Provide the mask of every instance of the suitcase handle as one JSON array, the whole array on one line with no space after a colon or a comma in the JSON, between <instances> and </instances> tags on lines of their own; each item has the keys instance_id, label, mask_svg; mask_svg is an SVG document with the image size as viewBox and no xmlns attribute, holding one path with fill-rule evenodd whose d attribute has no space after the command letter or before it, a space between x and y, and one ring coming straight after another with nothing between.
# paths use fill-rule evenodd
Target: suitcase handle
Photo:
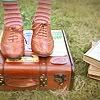
<instances>
[{"instance_id":1,"label":"suitcase handle","mask_svg":"<svg viewBox=\"0 0 100 100\"><path fill-rule=\"evenodd\" d=\"M7 86L15 87L19 88L17 87L21 88L30 87L38 85L38 82L34 80L31 78L29 79L9 79L5 81L7 82L5 82Z\"/></svg>"}]
</instances>

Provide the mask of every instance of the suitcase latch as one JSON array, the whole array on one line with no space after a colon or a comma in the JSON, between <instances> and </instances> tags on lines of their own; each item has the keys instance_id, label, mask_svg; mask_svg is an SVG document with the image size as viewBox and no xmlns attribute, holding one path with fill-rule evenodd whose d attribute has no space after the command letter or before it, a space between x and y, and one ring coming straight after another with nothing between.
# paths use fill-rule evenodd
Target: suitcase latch
<instances>
[{"instance_id":1,"label":"suitcase latch","mask_svg":"<svg viewBox=\"0 0 100 100\"><path fill-rule=\"evenodd\" d=\"M66 76L62 74L56 74L55 76L54 74L55 80L55 81L59 83L59 85L63 85L65 80L65 78Z\"/></svg>"},{"instance_id":2,"label":"suitcase latch","mask_svg":"<svg viewBox=\"0 0 100 100\"><path fill-rule=\"evenodd\" d=\"M48 80L46 76L44 75L46 74L42 74L40 77L40 86L47 86L47 82Z\"/></svg>"}]
</instances>

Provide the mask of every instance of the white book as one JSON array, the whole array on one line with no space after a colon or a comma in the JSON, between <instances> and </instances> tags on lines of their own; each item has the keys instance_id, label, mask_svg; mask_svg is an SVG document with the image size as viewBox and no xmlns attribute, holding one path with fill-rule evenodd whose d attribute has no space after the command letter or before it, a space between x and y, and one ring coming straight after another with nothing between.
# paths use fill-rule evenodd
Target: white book
<instances>
[{"instance_id":1,"label":"white book","mask_svg":"<svg viewBox=\"0 0 100 100\"><path fill-rule=\"evenodd\" d=\"M89 77L93 79L100 80L100 68L98 67L92 66L94 65L89 65L88 72L88 77ZM97 45L98 42L92 42L92 47L96 45Z\"/></svg>"},{"instance_id":2,"label":"white book","mask_svg":"<svg viewBox=\"0 0 100 100\"><path fill-rule=\"evenodd\" d=\"M95 45L86 52L83 56L83 60L88 63L96 67L100 68L100 39Z\"/></svg>"}]
</instances>

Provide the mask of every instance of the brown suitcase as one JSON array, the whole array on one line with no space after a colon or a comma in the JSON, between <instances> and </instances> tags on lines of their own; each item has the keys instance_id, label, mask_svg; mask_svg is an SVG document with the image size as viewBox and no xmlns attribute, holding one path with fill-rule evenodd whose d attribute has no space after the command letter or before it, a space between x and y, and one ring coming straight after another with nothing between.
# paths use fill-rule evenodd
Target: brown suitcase
<instances>
[{"instance_id":1,"label":"brown suitcase","mask_svg":"<svg viewBox=\"0 0 100 100\"><path fill-rule=\"evenodd\" d=\"M51 89L62 89L66 87L66 89L69 89L71 86L73 78L74 65L73 62L69 48L67 40L65 34L65 32L60 30L52 30L52 34L54 39L55 47L56 45L55 53L50 56L46 58L39 57L35 55L31 52L30 41L31 43L31 32L33 31L29 30L31 31L25 31L24 34L27 41L27 43L25 46L25 56L20 59L5 59L0 51L0 90L14 90L37 89L46 89L44 90ZM63 45L64 43L65 47L61 46L62 47L58 49L63 49L62 51L60 50L56 50L59 46L57 47L57 41L59 42L58 44L61 45L61 44ZM58 39L62 37L62 40ZM64 41L65 42L60 42L62 41ZM64 50L65 48L65 52Z\"/></svg>"}]
</instances>

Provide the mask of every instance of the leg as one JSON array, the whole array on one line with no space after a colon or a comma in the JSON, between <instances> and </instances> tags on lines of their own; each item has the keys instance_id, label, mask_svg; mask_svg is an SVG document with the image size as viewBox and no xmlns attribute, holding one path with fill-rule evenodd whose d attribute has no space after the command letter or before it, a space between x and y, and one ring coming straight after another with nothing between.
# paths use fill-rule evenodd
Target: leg
<instances>
[{"instance_id":1,"label":"leg","mask_svg":"<svg viewBox=\"0 0 100 100\"><path fill-rule=\"evenodd\" d=\"M20 14L20 11L18 6L18 2L15 0L3 0L4 14L4 24L6 27L13 26L20 26L18 25L22 26L22 18Z\"/></svg>"},{"instance_id":2,"label":"leg","mask_svg":"<svg viewBox=\"0 0 100 100\"><path fill-rule=\"evenodd\" d=\"M53 51L54 43L51 33L50 23L51 9L51 2L52 4L51 0L39 0L38 5L38 6L35 16L33 20L33 27L32 25L33 32L31 45L32 47L32 51L40 56L45 57L49 56L52 52Z\"/></svg>"},{"instance_id":3,"label":"leg","mask_svg":"<svg viewBox=\"0 0 100 100\"><path fill-rule=\"evenodd\" d=\"M49 23L50 24L51 8L51 2L52 4L51 0L39 0L38 5L38 6L35 16L34 21L37 23Z\"/></svg>"},{"instance_id":4,"label":"leg","mask_svg":"<svg viewBox=\"0 0 100 100\"><path fill-rule=\"evenodd\" d=\"M17 58L23 56L24 50L24 45L23 30L23 26L22 19L18 5L18 1L16 0L3 0L2 3L3 1L4 15L4 28L1 44L1 50L4 56L8 58Z\"/></svg>"}]
</instances>

